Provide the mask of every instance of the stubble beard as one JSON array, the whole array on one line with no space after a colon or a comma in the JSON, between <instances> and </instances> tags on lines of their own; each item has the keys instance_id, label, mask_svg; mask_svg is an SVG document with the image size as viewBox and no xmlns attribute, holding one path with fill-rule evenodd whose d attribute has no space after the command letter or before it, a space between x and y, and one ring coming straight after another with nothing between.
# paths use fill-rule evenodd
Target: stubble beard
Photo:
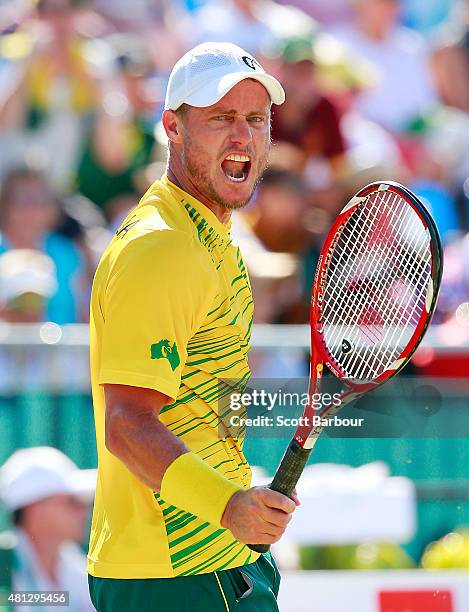
<instances>
[{"instance_id":1,"label":"stubble beard","mask_svg":"<svg viewBox=\"0 0 469 612\"><path fill-rule=\"evenodd\" d=\"M221 196L215 188L210 178L207 168L202 167L198 162L197 159L203 158L203 151L189 138L187 138L182 153L182 161L199 192L216 204L228 210L236 210L245 207L250 201L257 185L260 181L268 165L268 159L270 146L261 162L259 171L254 183L250 194L245 200L237 201L228 201Z\"/></svg>"}]
</instances>

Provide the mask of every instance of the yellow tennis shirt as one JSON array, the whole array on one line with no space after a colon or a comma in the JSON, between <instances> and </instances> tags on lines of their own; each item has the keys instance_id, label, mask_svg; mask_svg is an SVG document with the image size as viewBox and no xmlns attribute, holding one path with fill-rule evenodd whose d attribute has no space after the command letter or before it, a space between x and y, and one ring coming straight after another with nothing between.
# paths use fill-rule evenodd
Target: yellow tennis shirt
<instances>
[{"instance_id":1,"label":"yellow tennis shirt","mask_svg":"<svg viewBox=\"0 0 469 612\"><path fill-rule=\"evenodd\" d=\"M242 451L243 431L231 437L220 430L221 380L247 381L249 374L247 355L252 322L253 304L247 272L239 250L231 241L229 231L208 208L163 177L152 186L135 209L128 215L103 255L95 276L91 298L90 331L91 372L98 454L98 479L90 538L88 571L92 576L114 578L163 578L209 572L240 566L255 561L259 556L234 539L230 531L214 526L179 508L172 506L144 484L106 449L104 428L105 406L103 384L120 384L155 389L169 396L174 401L162 410L160 420L194 452L228 479L244 487L250 487L251 472Z\"/></svg>"}]
</instances>

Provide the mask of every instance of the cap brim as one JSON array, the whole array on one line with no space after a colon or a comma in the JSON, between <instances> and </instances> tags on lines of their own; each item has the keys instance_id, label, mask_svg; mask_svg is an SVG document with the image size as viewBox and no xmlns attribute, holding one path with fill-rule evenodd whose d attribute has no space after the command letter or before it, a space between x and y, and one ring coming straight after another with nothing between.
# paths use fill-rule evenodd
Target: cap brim
<instances>
[{"instance_id":1,"label":"cap brim","mask_svg":"<svg viewBox=\"0 0 469 612\"><path fill-rule=\"evenodd\" d=\"M208 107L217 102L227 94L232 88L243 80L248 79L256 80L264 86L268 93L272 102L278 105L282 104L285 100L285 93L279 81L269 74L263 73L248 73L244 72L237 72L225 75L218 80L212 81L199 89L184 101L189 105L199 107Z\"/></svg>"},{"instance_id":2,"label":"cap brim","mask_svg":"<svg viewBox=\"0 0 469 612\"><path fill-rule=\"evenodd\" d=\"M96 486L97 474L97 469L88 469L82 470L76 469L64 480L45 482L43 478L39 478L26 484L23 477L23 482L16 483L16 486L9 486L0 491L0 500L10 512L55 495L70 495L77 498L83 503L87 504L93 501Z\"/></svg>"},{"instance_id":3,"label":"cap brim","mask_svg":"<svg viewBox=\"0 0 469 612\"><path fill-rule=\"evenodd\" d=\"M97 469L84 469L75 471L70 483L70 493L82 501L86 503L92 502L95 493L97 478Z\"/></svg>"}]
</instances>

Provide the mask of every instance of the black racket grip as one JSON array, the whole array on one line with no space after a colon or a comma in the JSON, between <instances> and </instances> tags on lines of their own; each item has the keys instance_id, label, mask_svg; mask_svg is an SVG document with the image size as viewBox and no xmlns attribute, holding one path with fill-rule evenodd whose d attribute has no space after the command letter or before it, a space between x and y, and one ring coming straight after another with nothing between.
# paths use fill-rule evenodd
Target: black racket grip
<instances>
[{"instance_id":1,"label":"black racket grip","mask_svg":"<svg viewBox=\"0 0 469 612\"><path fill-rule=\"evenodd\" d=\"M296 440L292 440L288 447L276 472L273 480L269 487L271 489L289 497L291 497L310 455L311 449L303 449ZM267 544L251 544L247 546L255 552L264 553L268 551L271 546Z\"/></svg>"}]
</instances>

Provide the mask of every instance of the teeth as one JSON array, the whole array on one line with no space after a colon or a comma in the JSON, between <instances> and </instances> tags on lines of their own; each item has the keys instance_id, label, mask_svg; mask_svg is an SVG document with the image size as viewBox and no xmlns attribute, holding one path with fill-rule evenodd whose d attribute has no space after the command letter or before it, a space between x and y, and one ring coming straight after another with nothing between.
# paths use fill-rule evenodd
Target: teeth
<instances>
[{"instance_id":1,"label":"teeth","mask_svg":"<svg viewBox=\"0 0 469 612\"><path fill-rule=\"evenodd\" d=\"M249 162L249 156L232 154L228 156L227 155L226 160L230 160L238 162Z\"/></svg>"}]
</instances>

